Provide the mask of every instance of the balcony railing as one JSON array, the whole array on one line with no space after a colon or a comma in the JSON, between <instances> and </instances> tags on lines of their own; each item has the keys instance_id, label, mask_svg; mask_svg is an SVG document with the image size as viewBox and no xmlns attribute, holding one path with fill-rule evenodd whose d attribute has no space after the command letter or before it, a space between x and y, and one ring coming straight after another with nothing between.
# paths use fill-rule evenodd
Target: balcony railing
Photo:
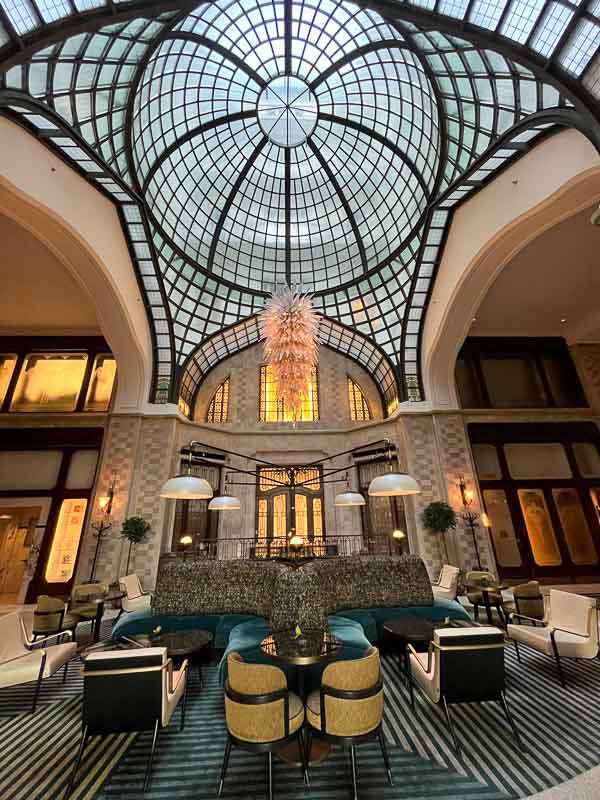
<instances>
[{"instance_id":1,"label":"balcony railing","mask_svg":"<svg viewBox=\"0 0 600 800\"><path fill-rule=\"evenodd\" d=\"M170 555L184 557L191 556L223 560L269 559L296 560L342 556L348 556L360 553L375 554L399 554L403 551L390 536L367 537L360 534L348 534L350 535L330 536L296 548L290 546L288 539L284 537L258 542L253 538L233 538L210 540L198 540L188 548L182 548L172 552Z\"/></svg>"}]
</instances>

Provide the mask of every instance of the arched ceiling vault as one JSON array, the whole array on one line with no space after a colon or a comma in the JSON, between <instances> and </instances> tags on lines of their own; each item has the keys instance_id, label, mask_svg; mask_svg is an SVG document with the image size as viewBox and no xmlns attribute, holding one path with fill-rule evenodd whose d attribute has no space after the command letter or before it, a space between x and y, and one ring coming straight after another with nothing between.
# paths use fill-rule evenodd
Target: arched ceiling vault
<instances>
[{"instance_id":1,"label":"arched ceiling vault","mask_svg":"<svg viewBox=\"0 0 600 800\"><path fill-rule=\"evenodd\" d=\"M0 112L23 124L117 204L152 326L156 356L153 400L176 400L183 375L183 393L191 365L222 335L256 316L273 286L285 282L309 289L327 325L352 329L389 362L402 399L421 399L420 338L429 294L454 208L540 140L565 127L575 127L599 146L600 46L600 0L507 0L419 0L353 4L344 0L219 0L209 3L125 3L100 0L0 0Z\"/></svg>"}]
</instances>

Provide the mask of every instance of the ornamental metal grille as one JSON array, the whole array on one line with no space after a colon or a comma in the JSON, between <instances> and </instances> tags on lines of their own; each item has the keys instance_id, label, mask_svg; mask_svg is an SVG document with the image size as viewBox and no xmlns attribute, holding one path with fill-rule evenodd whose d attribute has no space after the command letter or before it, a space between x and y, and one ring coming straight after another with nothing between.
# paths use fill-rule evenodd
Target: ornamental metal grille
<instances>
[{"instance_id":1,"label":"ornamental metal grille","mask_svg":"<svg viewBox=\"0 0 600 800\"><path fill-rule=\"evenodd\" d=\"M370 421L372 417L368 402L359 384L354 381L350 376L347 376L347 383L349 400L350 416L352 421Z\"/></svg>"},{"instance_id":2,"label":"ornamental metal grille","mask_svg":"<svg viewBox=\"0 0 600 800\"><path fill-rule=\"evenodd\" d=\"M209 423L225 423L229 421L229 403L230 379L228 376L218 387L214 393L208 408L206 421Z\"/></svg>"}]
</instances>

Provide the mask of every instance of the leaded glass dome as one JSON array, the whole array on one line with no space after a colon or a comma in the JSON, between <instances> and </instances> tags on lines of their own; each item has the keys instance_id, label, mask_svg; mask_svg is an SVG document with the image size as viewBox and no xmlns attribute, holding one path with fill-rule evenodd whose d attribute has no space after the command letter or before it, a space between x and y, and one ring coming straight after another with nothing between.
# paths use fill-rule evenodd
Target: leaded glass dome
<instances>
[{"instance_id":1,"label":"leaded glass dome","mask_svg":"<svg viewBox=\"0 0 600 800\"><path fill-rule=\"evenodd\" d=\"M423 64L398 30L372 11L361 10L347 2L292 3L287 35L283 3L232 0L204 5L180 23L152 54L136 91L132 128L133 150L137 175L154 218L172 245L213 274L241 286L255 289L282 282L307 285L317 290L345 283L390 260L420 222L431 195L439 166L439 124L434 92Z\"/></svg>"}]
</instances>

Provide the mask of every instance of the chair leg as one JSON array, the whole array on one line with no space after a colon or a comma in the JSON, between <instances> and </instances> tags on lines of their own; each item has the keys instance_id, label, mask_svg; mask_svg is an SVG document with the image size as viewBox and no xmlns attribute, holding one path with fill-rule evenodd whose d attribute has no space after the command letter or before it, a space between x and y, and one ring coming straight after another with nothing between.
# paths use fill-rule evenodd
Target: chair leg
<instances>
[{"instance_id":1,"label":"chair leg","mask_svg":"<svg viewBox=\"0 0 600 800\"><path fill-rule=\"evenodd\" d=\"M185 683L184 692L181 705L180 730L181 731L184 729L185 725L186 710L187 706L188 684L188 676L189 675L185 674Z\"/></svg>"},{"instance_id":2,"label":"chair leg","mask_svg":"<svg viewBox=\"0 0 600 800\"><path fill-rule=\"evenodd\" d=\"M32 705L32 714L35 713L39 696L40 690L45 668L46 659L47 657L45 651L42 656L41 662L35 689L34 694Z\"/></svg>"},{"instance_id":3,"label":"chair leg","mask_svg":"<svg viewBox=\"0 0 600 800\"><path fill-rule=\"evenodd\" d=\"M350 748L350 755L352 772L353 788L353 800L358 800L357 780L356 759L355 745L353 743Z\"/></svg>"},{"instance_id":4,"label":"chair leg","mask_svg":"<svg viewBox=\"0 0 600 800\"><path fill-rule=\"evenodd\" d=\"M64 666L62 683L65 684L67 679L68 669L69 661L67 661Z\"/></svg>"},{"instance_id":5,"label":"chair leg","mask_svg":"<svg viewBox=\"0 0 600 800\"><path fill-rule=\"evenodd\" d=\"M390 762L384 735L380 727L378 734L378 738L383 758L387 773L389 785L392 786L394 785Z\"/></svg>"},{"instance_id":6,"label":"chair leg","mask_svg":"<svg viewBox=\"0 0 600 800\"><path fill-rule=\"evenodd\" d=\"M312 748L312 738L313 740L312 728L307 724L306 737L306 763L310 765L310 759Z\"/></svg>"},{"instance_id":7,"label":"chair leg","mask_svg":"<svg viewBox=\"0 0 600 800\"><path fill-rule=\"evenodd\" d=\"M147 765L143 789L144 794L149 786L150 778L157 740L159 725L159 720L157 717L155 724L152 745Z\"/></svg>"},{"instance_id":8,"label":"chair leg","mask_svg":"<svg viewBox=\"0 0 600 800\"><path fill-rule=\"evenodd\" d=\"M308 765L305 746L303 732L301 727L298 731L298 745L301 759L302 767L302 771L304 783L309 787L310 783L308 772Z\"/></svg>"},{"instance_id":9,"label":"chair leg","mask_svg":"<svg viewBox=\"0 0 600 800\"><path fill-rule=\"evenodd\" d=\"M474 616L475 622L478 622L479 620L479 606L476 604L474 604L473 609Z\"/></svg>"},{"instance_id":10,"label":"chair leg","mask_svg":"<svg viewBox=\"0 0 600 800\"><path fill-rule=\"evenodd\" d=\"M566 682L564 673L557 645L554 636L551 636L551 641L560 681L562 687L566 689Z\"/></svg>"},{"instance_id":11,"label":"chair leg","mask_svg":"<svg viewBox=\"0 0 600 800\"><path fill-rule=\"evenodd\" d=\"M504 692L502 692L500 697L500 701L505 715L508 721L512 731L517 744L521 750L525 752L527 750L524 746L518 730L515 723L506 699Z\"/></svg>"},{"instance_id":12,"label":"chair leg","mask_svg":"<svg viewBox=\"0 0 600 800\"><path fill-rule=\"evenodd\" d=\"M267 755L268 769L268 800L273 800L273 755L270 750Z\"/></svg>"},{"instance_id":13,"label":"chair leg","mask_svg":"<svg viewBox=\"0 0 600 800\"><path fill-rule=\"evenodd\" d=\"M461 749L458 740L456 736L454 727L447 702L444 696L442 694L442 701L445 714L448 725L452 738L456 752L460 755Z\"/></svg>"},{"instance_id":14,"label":"chair leg","mask_svg":"<svg viewBox=\"0 0 600 800\"><path fill-rule=\"evenodd\" d=\"M517 657L519 663L522 663L522 661L519 647L518 643L516 639L512 639L514 644Z\"/></svg>"},{"instance_id":15,"label":"chair leg","mask_svg":"<svg viewBox=\"0 0 600 800\"><path fill-rule=\"evenodd\" d=\"M68 800L72 792L75 780L83 755L86 743L88 738L87 727L83 727L82 736L80 742L75 761L69 780L66 791L62 800Z\"/></svg>"},{"instance_id":16,"label":"chair leg","mask_svg":"<svg viewBox=\"0 0 600 800\"><path fill-rule=\"evenodd\" d=\"M232 747L232 741L228 733L227 739L223 761L221 771L220 779L217 794L217 796L220 797L222 793L230 756Z\"/></svg>"}]
</instances>

